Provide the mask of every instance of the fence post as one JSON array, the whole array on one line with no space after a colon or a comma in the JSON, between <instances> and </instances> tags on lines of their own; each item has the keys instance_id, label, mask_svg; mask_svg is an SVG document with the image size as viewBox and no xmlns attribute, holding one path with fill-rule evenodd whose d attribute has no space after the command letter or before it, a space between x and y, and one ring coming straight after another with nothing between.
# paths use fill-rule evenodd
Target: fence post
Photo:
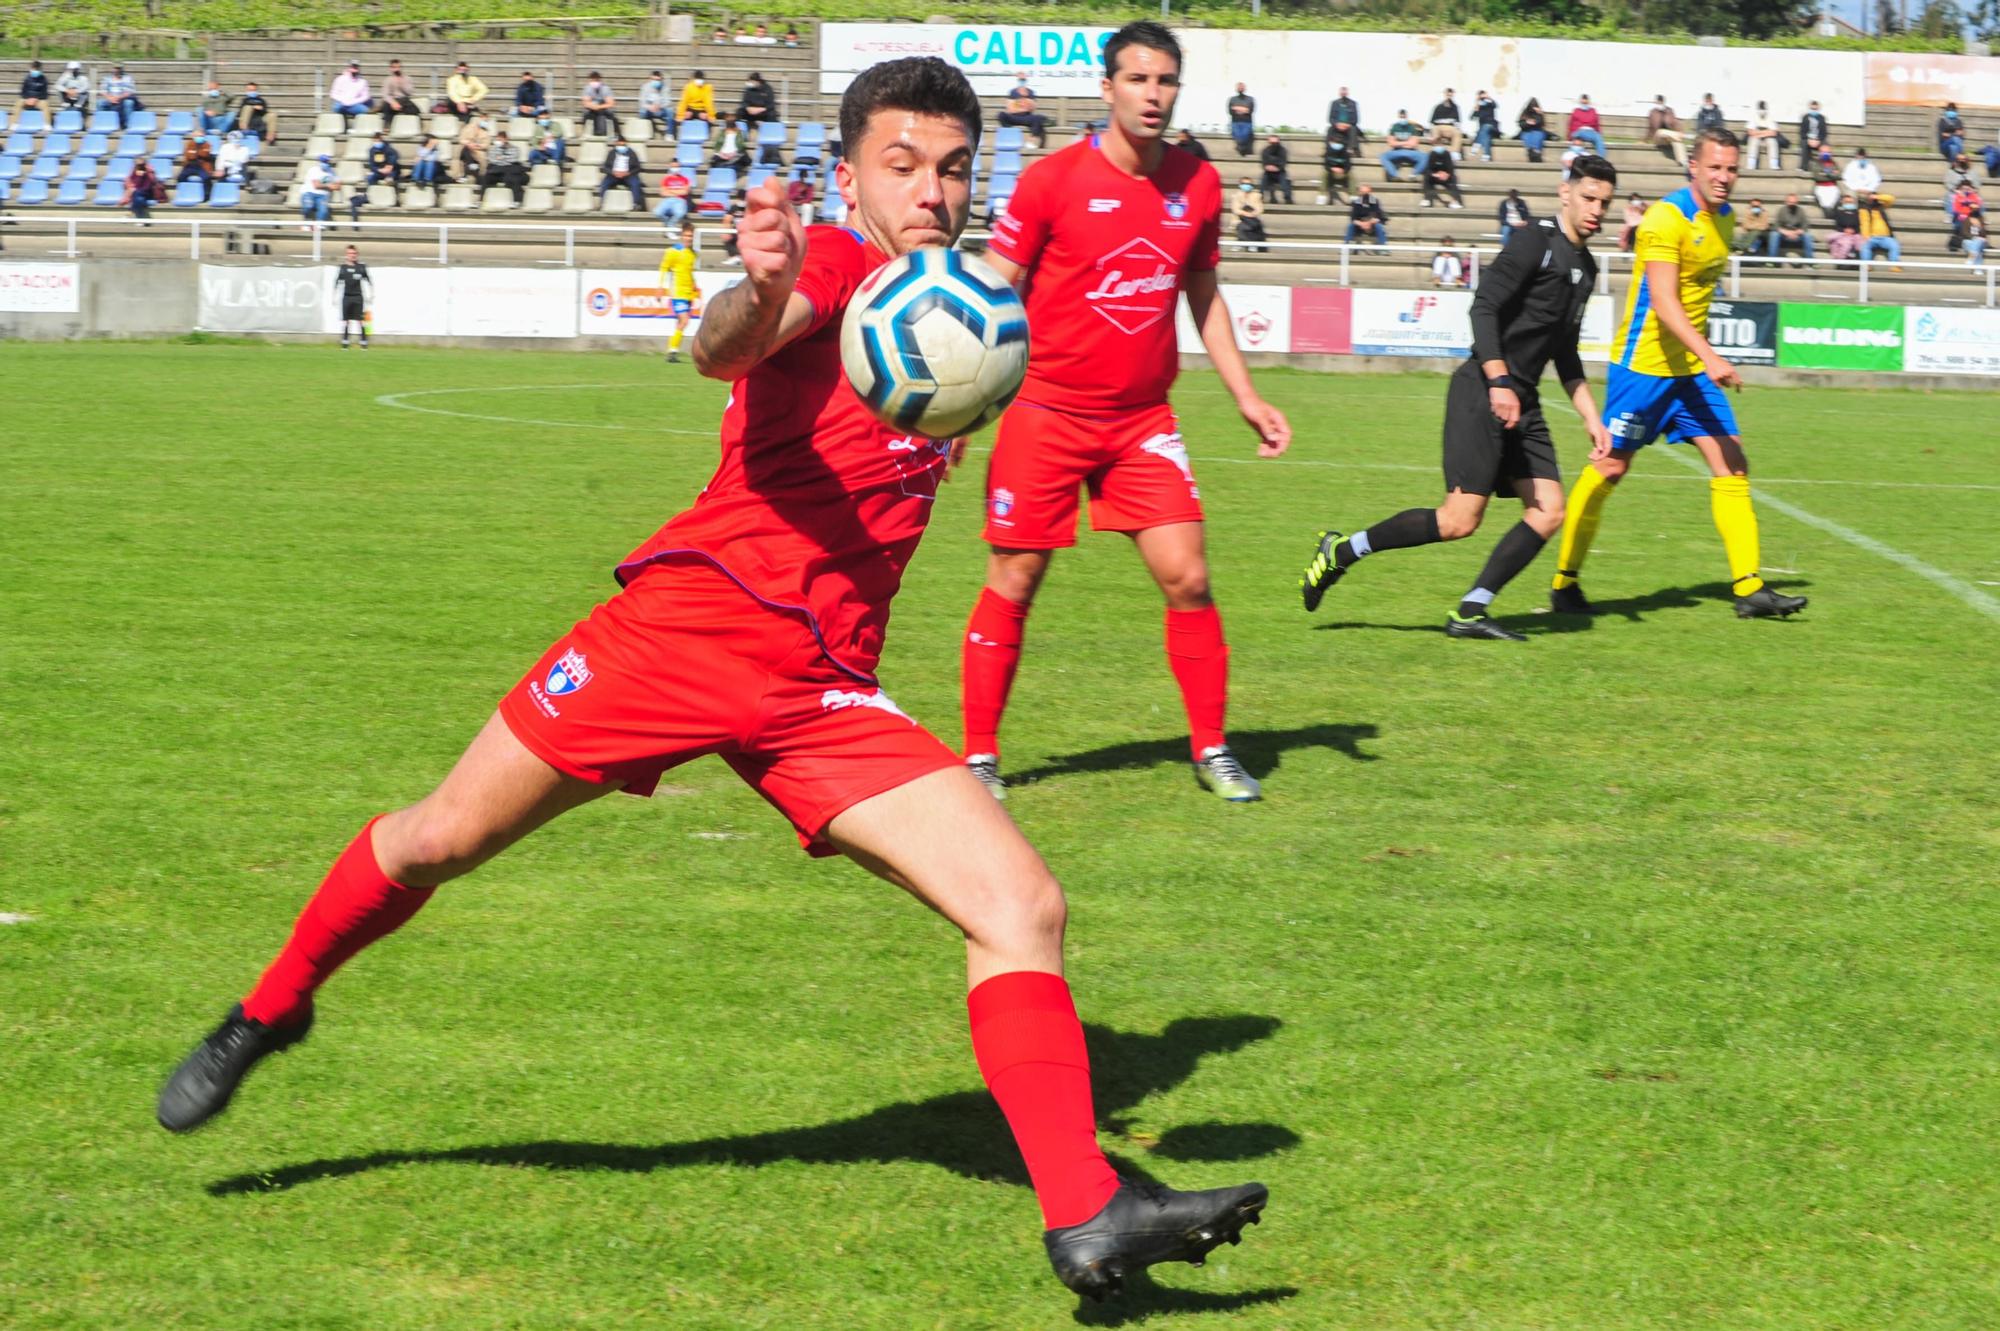
<instances>
[{"instance_id":1,"label":"fence post","mask_svg":"<svg viewBox=\"0 0 2000 1331\"><path fill-rule=\"evenodd\" d=\"M1741 277L1741 256L1732 254L1730 258L1729 269L1730 297L1732 301L1740 299Z\"/></svg>"},{"instance_id":2,"label":"fence post","mask_svg":"<svg viewBox=\"0 0 2000 1331\"><path fill-rule=\"evenodd\" d=\"M575 227L566 225L563 230L564 242L564 267L575 267L574 247L575 239Z\"/></svg>"},{"instance_id":3,"label":"fence post","mask_svg":"<svg viewBox=\"0 0 2000 1331\"><path fill-rule=\"evenodd\" d=\"M1872 260L1864 257L1859 263L1857 299L1859 303L1866 303L1869 298L1869 272Z\"/></svg>"},{"instance_id":4,"label":"fence post","mask_svg":"<svg viewBox=\"0 0 2000 1331\"><path fill-rule=\"evenodd\" d=\"M77 257L76 239L77 231L76 221L73 216L66 219L65 225L66 237L66 257L73 258ZM1989 306L1991 302L1991 283L1989 279Z\"/></svg>"},{"instance_id":5,"label":"fence post","mask_svg":"<svg viewBox=\"0 0 2000 1331\"><path fill-rule=\"evenodd\" d=\"M1480 250L1476 247L1472 247L1468 249L1467 278L1467 286L1469 290L1476 291L1479 285L1480 257Z\"/></svg>"},{"instance_id":6,"label":"fence post","mask_svg":"<svg viewBox=\"0 0 2000 1331\"><path fill-rule=\"evenodd\" d=\"M1996 270L1995 265L1984 265L1986 284L1986 306L1992 309L1995 305L1996 284L1995 280Z\"/></svg>"},{"instance_id":7,"label":"fence post","mask_svg":"<svg viewBox=\"0 0 2000 1331\"><path fill-rule=\"evenodd\" d=\"M190 219L190 241L189 260L199 262L199 246L200 224L199 219Z\"/></svg>"},{"instance_id":8,"label":"fence post","mask_svg":"<svg viewBox=\"0 0 2000 1331\"><path fill-rule=\"evenodd\" d=\"M1345 287L1349 285L1350 271L1349 267L1350 247L1344 242L1340 245L1339 252L1338 279L1339 286Z\"/></svg>"},{"instance_id":9,"label":"fence post","mask_svg":"<svg viewBox=\"0 0 2000 1331\"><path fill-rule=\"evenodd\" d=\"M322 258L322 224L316 219L310 224L312 239L312 261L318 264Z\"/></svg>"},{"instance_id":10,"label":"fence post","mask_svg":"<svg viewBox=\"0 0 2000 1331\"><path fill-rule=\"evenodd\" d=\"M438 223L438 261L441 266L448 265L449 251L449 223Z\"/></svg>"}]
</instances>

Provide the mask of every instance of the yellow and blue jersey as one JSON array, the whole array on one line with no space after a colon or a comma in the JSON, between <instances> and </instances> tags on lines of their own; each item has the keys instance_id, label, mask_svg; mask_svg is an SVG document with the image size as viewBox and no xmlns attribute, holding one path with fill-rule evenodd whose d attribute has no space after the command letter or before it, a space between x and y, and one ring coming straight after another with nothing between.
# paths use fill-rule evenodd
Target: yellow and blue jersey
<instances>
[{"instance_id":1,"label":"yellow and blue jersey","mask_svg":"<svg viewBox=\"0 0 2000 1331\"><path fill-rule=\"evenodd\" d=\"M1702 209L1690 188L1683 188L1653 204L1644 215L1634 241L1635 271L1621 323L1613 342L1614 365L1638 374L1662 377L1683 377L1701 373L1702 361L1659 324L1645 266L1653 262L1673 262L1679 266L1679 298L1694 327L1705 335L1709 307L1717 282L1728 265L1735 222L1728 204L1713 212Z\"/></svg>"},{"instance_id":2,"label":"yellow and blue jersey","mask_svg":"<svg viewBox=\"0 0 2000 1331\"><path fill-rule=\"evenodd\" d=\"M677 301L691 301L698 295L695 280L695 256L692 250L675 244L666 250L659 269L659 280L668 290L670 297Z\"/></svg>"}]
</instances>

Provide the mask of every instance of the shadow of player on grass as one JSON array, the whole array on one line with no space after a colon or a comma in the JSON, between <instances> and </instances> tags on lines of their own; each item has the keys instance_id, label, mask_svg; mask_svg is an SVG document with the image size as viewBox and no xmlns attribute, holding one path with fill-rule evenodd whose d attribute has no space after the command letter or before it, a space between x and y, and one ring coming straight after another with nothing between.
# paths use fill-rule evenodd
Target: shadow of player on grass
<instances>
[{"instance_id":1,"label":"shadow of player on grass","mask_svg":"<svg viewBox=\"0 0 2000 1331\"><path fill-rule=\"evenodd\" d=\"M1654 612L1710 607L1716 603L1730 604L1734 599L1729 582L1717 581L1690 586L1663 588L1640 596L1608 599L1591 597L1596 613L1587 616L1525 613L1493 616L1502 626L1533 637L1589 631L1602 621L1617 619L1627 622L1639 622ZM1444 634L1443 619L1420 624L1392 624L1351 621L1324 622L1313 625L1314 631L1359 630ZM1767 585L1785 592L1808 587L1812 584L1796 579L1788 581L1768 580Z\"/></svg>"},{"instance_id":2,"label":"shadow of player on grass","mask_svg":"<svg viewBox=\"0 0 2000 1331\"><path fill-rule=\"evenodd\" d=\"M1313 747L1331 748L1358 762L1375 762L1378 756L1361 751L1359 742L1377 737L1378 727L1368 723L1348 724L1327 723L1275 730L1229 731L1229 746L1250 773L1261 781L1278 768L1286 752ZM1080 773L1140 770L1188 763L1190 746L1184 733L1167 738L1131 741L1053 758L1041 765L1005 773L1010 787Z\"/></svg>"}]
</instances>

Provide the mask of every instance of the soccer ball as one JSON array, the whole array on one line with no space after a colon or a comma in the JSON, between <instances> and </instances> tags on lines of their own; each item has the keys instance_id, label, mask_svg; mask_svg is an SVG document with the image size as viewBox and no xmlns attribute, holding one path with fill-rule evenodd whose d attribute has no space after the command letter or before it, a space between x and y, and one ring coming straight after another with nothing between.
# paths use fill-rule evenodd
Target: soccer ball
<instances>
[{"instance_id":1,"label":"soccer ball","mask_svg":"<svg viewBox=\"0 0 2000 1331\"><path fill-rule=\"evenodd\" d=\"M1012 401L1023 381L1030 350L1025 308L1015 290L981 259L943 248L921 248L880 267L863 282L848 305L841 332L841 358L850 385L872 413L892 428L935 439L951 438L974 431L997 417Z\"/></svg>"}]
</instances>

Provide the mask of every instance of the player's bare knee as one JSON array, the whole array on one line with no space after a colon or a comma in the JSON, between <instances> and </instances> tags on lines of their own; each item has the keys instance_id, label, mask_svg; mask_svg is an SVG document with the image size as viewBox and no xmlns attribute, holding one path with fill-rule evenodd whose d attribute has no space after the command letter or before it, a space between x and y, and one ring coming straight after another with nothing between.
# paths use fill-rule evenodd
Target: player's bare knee
<instances>
[{"instance_id":1,"label":"player's bare knee","mask_svg":"<svg viewBox=\"0 0 2000 1331\"><path fill-rule=\"evenodd\" d=\"M1452 541L1465 538L1476 532L1481 524L1483 514L1477 511L1467 511L1448 506L1437 510L1438 533L1441 540Z\"/></svg>"},{"instance_id":2,"label":"player's bare knee","mask_svg":"<svg viewBox=\"0 0 2000 1331\"><path fill-rule=\"evenodd\" d=\"M375 825L374 847L379 866L390 879L411 886L435 886L470 871L488 857L490 838L472 819L459 812L437 808L427 801L387 816Z\"/></svg>"},{"instance_id":3,"label":"player's bare knee","mask_svg":"<svg viewBox=\"0 0 2000 1331\"><path fill-rule=\"evenodd\" d=\"M1158 583L1170 609L1183 611L1205 609L1213 603L1208 571L1204 564L1183 569L1169 570L1158 575Z\"/></svg>"},{"instance_id":4,"label":"player's bare knee","mask_svg":"<svg viewBox=\"0 0 2000 1331\"><path fill-rule=\"evenodd\" d=\"M1552 506L1528 508L1523 512L1523 520L1530 528L1545 539L1553 538L1562 528L1566 519L1566 506L1559 503Z\"/></svg>"},{"instance_id":5,"label":"player's bare knee","mask_svg":"<svg viewBox=\"0 0 2000 1331\"><path fill-rule=\"evenodd\" d=\"M995 880L981 897L979 906L962 925L969 939L989 949L1002 952L1034 950L1062 939L1067 923L1067 905L1062 889L1051 873L1038 863L1033 869L1022 868Z\"/></svg>"},{"instance_id":6,"label":"player's bare knee","mask_svg":"<svg viewBox=\"0 0 2000 1331\"><path fill-rule=\"evenodd\" d=\"M1018 552L1006 554L996 551L989 564L987 587L997 595L1019 604L1032 603L1048 570L1049 558L1039 552Z\"/></svg>"}]
</instances>

